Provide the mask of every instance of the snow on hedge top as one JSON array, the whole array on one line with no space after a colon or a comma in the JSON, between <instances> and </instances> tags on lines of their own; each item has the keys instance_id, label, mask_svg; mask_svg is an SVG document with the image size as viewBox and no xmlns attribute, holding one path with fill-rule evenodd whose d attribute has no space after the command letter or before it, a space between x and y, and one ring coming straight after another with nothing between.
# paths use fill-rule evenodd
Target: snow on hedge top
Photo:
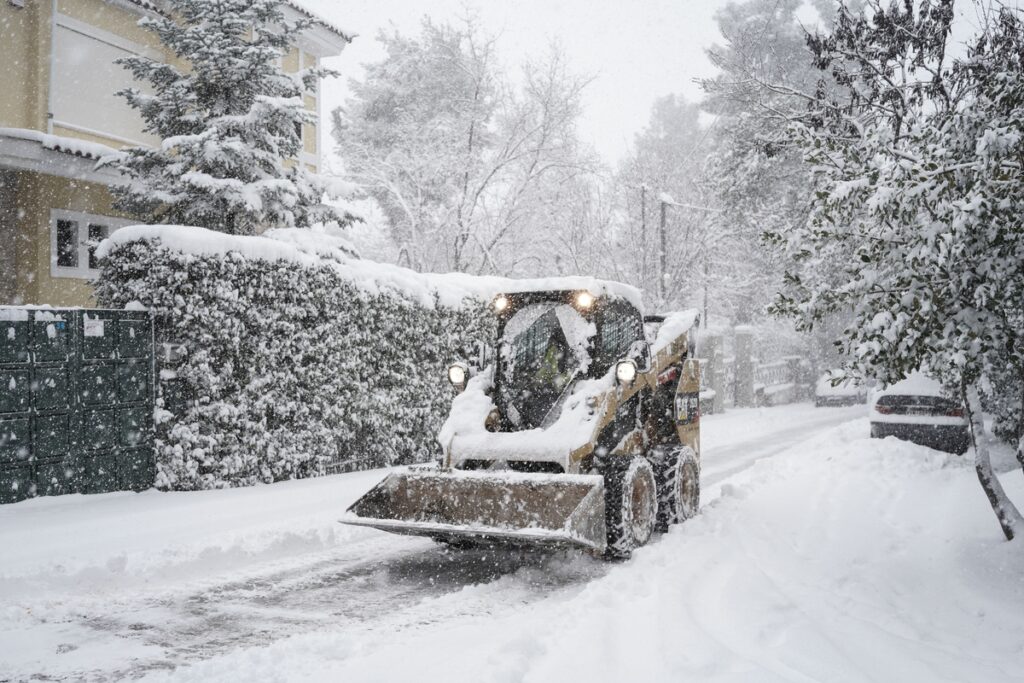
<instances>
[{"instance_id":1,"label":"snow on hedge top","mask_svg":"<svg viewBox=\"0 0 1024 683\"><path fill-rule=\"evenodd\" d=\"M461 273L421 273L395 265L364 260L354 256L356 250L346 239L327 232L295 229L272 230L261 236L230 235L193 226L162 225L134 225L118 229L97 247L96 257L103 259L119 246L143 240L158 240L161 246L173 251L200 256L224 256L234 253L246 258L267 261L286 261L309 267L326 266L335 268L340 275L372 293L389 290L403 294L428 307L433 306L435 299L444 306L458 307L468 298L488 301L499 293L575 289L586 289L599 296L603 294L624 298L642 311L641 293L636 288L619 283L578 276L518 280L494 276L477 276Z\"/></svg>"}]
</instances>

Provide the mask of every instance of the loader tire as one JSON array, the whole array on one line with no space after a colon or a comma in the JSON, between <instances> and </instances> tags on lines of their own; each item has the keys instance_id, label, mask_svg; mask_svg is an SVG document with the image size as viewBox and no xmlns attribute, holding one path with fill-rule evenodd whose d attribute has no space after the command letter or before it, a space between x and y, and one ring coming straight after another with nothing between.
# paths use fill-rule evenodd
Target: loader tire
<instances>
[{"instance_id":1,"label":"loader tire","mask_svg":"<svg viewBox=\"0 0 1024 683\"><path fill-rule=\"evenodd\" d=\"M657 462L655 468L659 497L656 530L665 533L671 525L680 523L694 516L699 508L700 494L700 471L699 462L693 449L687 446L678 446L663 452Z\"/></svg>"},{"instance_id":2,"label":"loader tire","mask_svg":"<svg viewBox=\"0 0 1024 683\"><path fill-rule=\"evenodd\" d=\"M644 457L616 457L612 456L604 468L605 492L605 506L607 537L607 556L614 558L628 558L633 550L645 544L653 533L657 515L657 484L652 466Z\"/></svg>"}]
</instances>

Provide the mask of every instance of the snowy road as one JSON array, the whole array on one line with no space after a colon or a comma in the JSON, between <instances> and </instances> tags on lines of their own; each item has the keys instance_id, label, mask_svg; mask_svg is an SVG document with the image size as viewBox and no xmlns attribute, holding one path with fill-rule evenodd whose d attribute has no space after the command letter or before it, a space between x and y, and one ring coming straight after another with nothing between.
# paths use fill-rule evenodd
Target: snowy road
<instances>
[{"instance_id":1,"label":"snowy road","mask_svg":"<svg viewBox=\"0 0 1024 683\"><path fill-rule=\"evenodd\" d=\"M0 655L0 678L103 679L162 674L184 665L323 630L343 633L361 646L448 625L464 624L484 615L490 620L506 620L529 604L570 600L616 566L569 552L450 551L424 540L335 525L334 517L382 474L377 471L247 490L193 494L122 494L34 501L0 510L0 542L7 547L40 543L30 526L75 520L64 536L51 534L55 546L22 553L23 566L0 564L1 641L9 646ZM823 409L800 405L766 409L737 410L703 420L704 502L719 496L720 483L749 467L865 414L865 408ZM29 528L10 528L16 519Z\"/></svg>"},{"instance_id":2,"label":"snowy road","mask_svg":"<svg viewBox=\"0 0 1024 683\"><path fill-rule=\"evenodd\" d=\"M865 405L837 408L816 408L808 403L774 408L737 409L722 414L705 417L702 426L702 486L706 492L713 486L749 467L758 460L779 454L822 432L845 422L866 416L867 409Z\"/></svg>"}]
</instances>

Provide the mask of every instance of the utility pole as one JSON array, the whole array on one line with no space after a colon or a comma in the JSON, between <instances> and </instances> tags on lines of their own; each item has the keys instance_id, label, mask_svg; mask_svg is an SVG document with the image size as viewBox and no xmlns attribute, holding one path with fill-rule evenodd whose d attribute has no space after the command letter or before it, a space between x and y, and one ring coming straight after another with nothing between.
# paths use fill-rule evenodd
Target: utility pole
<instances>
[{"instance_id":1,"label":"utility pole","mask_svg":"<svg viewBox=\"0 0 1024 683\"><path fill-rule=\"evenodd\" d=\"M704 271L704 281L703 304L703 313L702 317L703 327L706 331L708 324L708 315L709 265L708 246L705 238L704 259L703 267Z\"/></svg>"},{"instance_id":2,"label":"utility pole","mask_svg":"<svg viewBox=\"0 0 1024 683\"><path fill-rule=\"evenodd\" d=\"M662 196L660 210L660 233L659 237L660 241L659 254L659 290L662 306L664 306L666 301L665 292L665 282L667 275L666 223L666 216L667 202Z\"/></svg>"},{"instance_id":3,"label":"utility pole","mask_svg":"<svg viewBox=\"0 0 1024 683\"><path fill-rule=\"evenodd\" d=\"M640 282L642 287L646 277L646 188L646 184L641 183L641 229L640 250L641 254L640 275Z\"/></svg>"}]
</instances>

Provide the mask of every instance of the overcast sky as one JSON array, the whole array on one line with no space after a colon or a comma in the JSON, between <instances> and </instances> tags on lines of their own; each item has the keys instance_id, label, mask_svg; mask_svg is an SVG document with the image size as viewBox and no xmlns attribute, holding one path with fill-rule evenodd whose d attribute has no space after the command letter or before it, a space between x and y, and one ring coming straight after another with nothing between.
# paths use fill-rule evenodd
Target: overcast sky
<instances>
[{"instance_id":1,"label":"overcast sky","mask_svg":"<svg viewBox=\"0 0 1024 683\"><path fill-rule=\"evenodd\" d=\"M563 45L573 71L595 77L586 94L580 133L612 165L623 156L636 134L646 125L654 99L674 92L694 101L702 98L694 79L714 74L703 50L721 40L713 15L729 0L428 0L301 0L304 5L340 27L359 35L340 56L324 62L343 74L324 83L324 115L347 98L347 79L362 76L361 64L381 60L385 53L375 38L379 30L394 25L401 33L417 34L422 16L429 15L436 23L455 23L469 11L476 15L486 31L498 36L498 51L509 69L532 57L543 55L552 39ZM959 3L953 41L965 38L976 22L972 3ZM330 137L324 140L324 161L332 167ZM814 13L808 8L806 21L814 21ZM1020 0L1007 0L1010 5L1019 6Z\"/></svg>"},{"instance_id":2,"label":"overcast sky","mask_svg":"<svg viewBox=\"0 0 1024 683\"><path fill-rule=\"evenodd\" d=\"M424 14L439 22L455 22L469 10L476 14L487 31L498 35L498 48L504 62L512 68L533 56L542 56L552 39L560 41L575 72L595 76L587 91L580 132L611 164L618 160L647 121L653 100L666 94L679 93L693 100L701 98L693 79L713 73L703 49L718 39L713 13L727 0L429 0L346 0L303 0L303 4L345 29L360 35L340 56L325 63L343 74L325 83L325 113L345 99L347 78L362 76L360 64L379 60L385 54L375 38L379 29L393 24L402 33L415 33Z\"/></svg>"}]
</instances>

